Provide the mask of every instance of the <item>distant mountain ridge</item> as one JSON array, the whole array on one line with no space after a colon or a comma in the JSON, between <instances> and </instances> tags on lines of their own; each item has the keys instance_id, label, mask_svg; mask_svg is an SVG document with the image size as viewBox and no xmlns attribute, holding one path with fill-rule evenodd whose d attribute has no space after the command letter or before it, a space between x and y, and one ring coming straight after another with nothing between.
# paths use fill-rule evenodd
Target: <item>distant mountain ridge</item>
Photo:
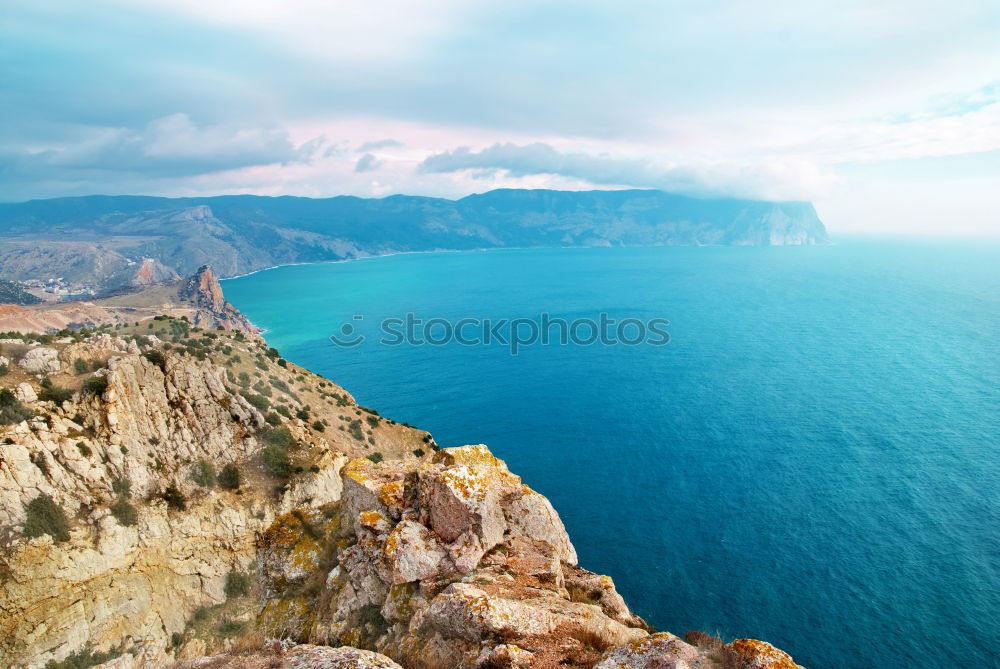
<instances>
[{"instance_id":1,"label":"distant mountain ridge","mask_svg":"<svg viewBox=\"0 0 1000 669\"><path fill-rule=\"evenodd\" d=\"M340 196L322 199L244 195L186 198L103 195L0 204L0 279L48 278L54 271L64 278L106 290L147 283L151 273L162 277L193 274L199 266L210 263L223 278L280 264L336 260L406 251L465 250L486 248L673 245L808 245L829 243L828 233L810 203L723 199L699 199L652 190L570 191L499 189L455 200L403 195L374 199Z\"/></svg>"}]
</instances>

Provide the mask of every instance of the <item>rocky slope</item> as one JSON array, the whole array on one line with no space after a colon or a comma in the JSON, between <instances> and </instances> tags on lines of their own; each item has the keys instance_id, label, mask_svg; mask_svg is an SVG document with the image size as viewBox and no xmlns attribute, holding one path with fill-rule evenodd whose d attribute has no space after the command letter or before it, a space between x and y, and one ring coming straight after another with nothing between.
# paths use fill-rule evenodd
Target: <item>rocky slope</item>
<instances>
[{"instance_id":1,"label":"rocky slope","mask_svg":"<svg viewBox=\"0 0 1000 669\"><path fill-rule=\"evenodd\" d=\"M280 264L334 260L404 251L454 250L508 247L663 245L793 245L829 243L827 232L810 203L691 198L657 191L603 191L575 192L503 189L455 200L394 195L383 199L232 196L205 198L106 197L67 198L0 205L0 279L52 279L54 275L104 291L192 274L199 265L211 264L224 278Z\"/></svg>"},{"instance_id":2,"label":"rocky slope","mask_svg":"<svg viewBox=\"0 0 1000 669\"><path fill-rule=\"evenodd\" d=\"M459 667L747 667L795 669L790 657L762 642L741 639L728 645L703 636L695 646L667 633L655 633L627 607L610 578L583 569L555 509L481 445L439 450L430 435L362 408L340 387L284 360L261 340L236 331L200 329L183 319L163 318L40 343L33 337L1 341L0 414L0 666L40 667L64 660L77 667L104 661L119 669L180 663L178 667L398 667L428 669Z\"/></svg>"},{"instance_id":3,"label":"rocky slope","mask_svg":"<svg viewBox=\"0 0 1000 669\"><path fill-rule=\"evenodd\" d=\"M0 332L11 331L47 333L67 329L92 328L104 325L124 325L161 314L186 318L194 325L211 328L222 328L251 334L258 331L246 317L225 300L218 279L208 265L200 267L189 279L156 283L158 275L154 273L143 278L151 281L150 285L132 285L102 299L45 304L27 307L0 304Z\"/></svg>"}]
</instances>

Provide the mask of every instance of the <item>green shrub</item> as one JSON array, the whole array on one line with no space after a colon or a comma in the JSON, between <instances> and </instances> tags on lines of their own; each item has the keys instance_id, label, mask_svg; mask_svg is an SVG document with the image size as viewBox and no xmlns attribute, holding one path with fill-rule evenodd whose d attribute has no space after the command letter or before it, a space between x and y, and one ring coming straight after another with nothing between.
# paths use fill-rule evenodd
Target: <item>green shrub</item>
<instances>
[{"instance_id":1,"label":"green shrub","mask_svg":"<svg viewBox=\"0 0 1000 669\"><path fill-rule=\"evenodd\" d=\"M361 420L357 419L355 420L351 420L348 427L348 430L355 439L359 441L364 441L364 433L363 433Z\"/></svg>"},{"instance_id":2,"label":"green shrub","mask_svg":"<svg viewBox=\"0 0 1000 669\"><path fill-rule=\"evenodd\" d=\"M247 574L236 572L232 572L227 575L224 591L227 597L237 597L250 595L250 579Z\"/></svg>"},{"instance_id":3,"label":"green shrub","mask_svg":"<svg viewBox=\"0 0 1000 669\"><path fill-rule=\"evenodd\" d=\"M128 498L131 493L131 483L128 477L120 477L112 480L112 489L117 496Z\"/></svg>"},{"instance_id":4,"label":"green shrub","mask_svg":"<svg viewBox=\"0 0 1000 669\"><path fill-rule=\"evenodd\" d=\"M82 457L90 457L92 453L91 449L82 441L77 441L76 446Z\"/></svg>"},{"instance_id":5,"label":"green shrub","mask_svg":"<svg viewBox=\"0 0 1000 669\"><path fill-rule=\"evenodd\" d=\"M125 496L119 496L114 504L110 509L112 514L122 526L135 526L138 520L136 508L131 504Z\"/></svg>"},{"instance_id":6,"label":"green shrub","mask_svg":"<svg viewBox=\"0 0 1000 669\"><path fill-rule=\"evenodd\" d=\"M72 397L74 391L54 385L50 382L48 387L43 387L38 395L41 400L54 402L56 405L61 406Z\"/></svg>"},{"instance_id":7,"label":"green shrub","mask_svg":"<svg viewBox=\"0 0 1000 669\"><path fill-rule=\"evenodd\" d=\"M106 367L106 363L99 360L93 360L91 363L91 371L97 371L105 367Z\"/></svg>"},{"instance_id":8,"label":"green shrub","mask_svg":"<svg viewBox=\"0 0 1000 669\"><path fill-rule=\"evenodd\" d=\"M181 490L172 484L167 486L162 496L170 508L180 511L186 510L186 497Z\"/></svg>"},{"instance_id":9,"label":"green shrub","mask_svg":"<svg viewBox=\"0 0 1000 669\"><path fill-rule=\"evenodd\" d=\"M86 373L90 370L87 362L80 358L76 358L74 362L74 370L77 375L81 375Z\"/></svg>"},{"instance_id":10,"label":"green shrub","mask_svg":"<svg viewBox=\"0 0 1000 669\"><path fill-rule=\"evenodd\" d=\"M0 363L0 376L5 376L9 371L9 366L5 363Z\"/></svg>"},{"instance_id":11,"label":"green shrub","mask_svg":"<svg viewBox=\"0 0 1000 669\"><path fill-rule=\"evenodd\" d=\"M325 425L321 421L317 420L312 423L312 427L315 431L320 432L325 431Z\"/></svg>"},{"instance_id":12,"label":"green shrub","mask_svg":"<svg viewBox=\"0 0 1000 669\"><path fill-rule=\"evenodd\" d=\"M165 357L161 351L153 348L152 350L146 351L143 355L149 362L163 369L165 365Z\"/></svg>"},{"instance_id":13,"label":"green shrub","mask_svg":"<svg viewBox=\"0 0 1000 669\"><path fill-rule=\"evenodd\" d=\"M9 425L19 423L30 418L34 415L32 411L23 405L9 389L4 388L0 390L0 425Z\"/></svg>"},{"instance_id":14,"label":"green shrub","mask_svg":"<svg viewBox=\"0 0 1000 669\"><path fill-rule=\"evenodd\" d=\"M417 457L423 457L425 454L425 450L424 452L422 448L418 448L413 450L413 454Z\"/></svg>"},{"instance_id":15,"label":"green shrub","mask_svg":"<svg viewBox=\"0 0 1000 669\"><path fill-rule=\"evenodd\" d=\"M228 639L235 636L241 632L246 626L245 622L238 621L226 618L219 623L217 630L220 637Z\"/></svg>"},{"instance_id":16,"label":"green shrub","mask_svg":"<svg viewBox=\"0 0 1000 669\"><path fill-rule=\"evenodd\" d=\"M191 479L198 485L202 487L214 487L217 479L216 471L212 463L205 460L199 460L192 468Z\"/></svg>"},{"instance_id":17,"label":"green shrub","mask_svg":"<svg viewBox=\"0 0 1000 669\"><path fill-rule=\"evenodd\" d=\"M289 419L292 417L291 413L289 409L286 405L279 405L275 407L275 411L276 411L282 416Z\"/></svg>"},{"instance_id":18,"label":"green shrub","mask_svg":"<svg viewBox=\"0 0 1000 669\"><path fill-rule=\"evenodd\" d=\"M106 391L109 384L108 380L106 376L100 375L102 376L92 376L85 380L83 384L83 392L92 393L96 395L101 395Z\"/></svg>"},{"instance_id":19,"label":"green shrub","mask_svg":"<svg viewBox=\"0 0 1000 669\"><path fill-rule=\"evenodd\" d=\"M25 505L26 519L23 531L23 535L30 538L48 534L57 542L63 542L69 540L69 524L66 516L62 508L55 504L51 497L45 494L41 494Z\"/></svg>"},{"instance_id":20,"label":"green shrub","mask_svg":"<svg viewBox=\"0 0 1000 669\"><path fill-rule=\"evenodd\" d=\"M365 418L371 428L374 428L378 426L380 422L378 416L369 415Z\"/></svg>"},{"instance_id":21,"label":"green shrub","mask_svg":"<svg viewBox=\"0 0 1000 669\"><path fill-rule=\"evenodd\" d=\"M379 452L374 452L366 457L374 463L378 463L384 460L384 456Z\"/></svg>"},{"instance_id":22,"label":"green shrub","mask_svg":"<svg viewBox=\"0 0 1000 669\"><path fill-rule=\"evenodd\" d=\"M270 406L270 402L267 398L247 390L241 390L240 393L247 401L259 411L263 412L268 410Z\"/></svg>"},{"instance_id":23,"label":"green shrub","mask_svg":"<svg viewBox=\"0 0 1000 669\"><path fill-rule=\"evenodd\" d=\"M267 423L273 426L279 426L283 423L282 418L279 414L274 412L271 412L266 415L265 419Z\"/></svg>"},{"instance_id":24,"label":"green shrub","mask_svg":"<svg viewBox=\"0 0 1000 669\"><path fill-rule=\"evenodd\" d=\"M304 421L309 419L310 416L308 408L302 408L296 411L296 417Z\"/></svg>"},{"instance_id":25,"label":"green shrub","mask_svg":"<svg viewBox=\"0 0 1000 669\"><path fill-rule=\"evenodd\" d=\"M240 487L241 479L239 469L233 464L226 464L219 473L217 479L220 486L225 489L235 490Z\"/></svg>"},{"instance_id":26,"label":"green shrub","mask_svg":"<svg viewBox=\"0 0 1000 669\"><path fill-rule=\"evenodd\" d=\"M45 664L45 669L87 669L107 662L122 655L124 652L122 648L114 648L104 652L95 652L88 646L81 650L73 653L63 660L59 661L52 660Z\"/></svg>"},{"instance_id":27,"label":"green shrub","mask_svg":"<svg viewBox=\"0 0 1000 669\"><path fill-rule=\"evenodd\" d=\"M244 371L238 374L238 382L241 386L245 388L249 387L250 383L250 377L248 373Z\"/></svg>"},{"instance_id":28,"label":"green shrub","mask_svg":"<svg viewBox=\"0 0 1000 669\"><path fill-rule=\"evenodd\" d=\"M263 451L262 455L265 471L271 476L277 478L287 478L291 471L291 464L286 450L277 446L267 446Z\"/></svg>"},{"instance_id":29,"label":"green shrub","mask_svg":"<svg viewBox=\"0 0 1000 669\"><path fill-rule=\"evenodd\" d=\"M267 445L281 447L279 448L287 449L295 445L296 441L290 430L286 427L273 427L269 428L263 428L257 432L257 437Z\"/></svg>"}]
</instances>

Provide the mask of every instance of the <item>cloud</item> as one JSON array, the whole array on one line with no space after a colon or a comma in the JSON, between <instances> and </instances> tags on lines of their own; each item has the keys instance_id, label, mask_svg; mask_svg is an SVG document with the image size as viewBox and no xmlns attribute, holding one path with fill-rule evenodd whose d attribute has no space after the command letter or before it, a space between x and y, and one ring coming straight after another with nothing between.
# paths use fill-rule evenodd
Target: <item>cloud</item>
<instances>
[{"instance_id":1,"label":"cloud","mask_svg":"<svg viewBox=\"0 0 1000 669\"><path fill-rule=\"evenodd\" d=\"M17 160L21 168L31 173L60 171L138 173L151 177L170 176L189 176L259 165L308 161L326 141L319 136L297 146L292 143L286 131L274 128L234 128L217 125L198 126L186 114L178 113L153 120L141 128L91 128L86 130L77 142L34 150L7 151L6 161Z\"/></svg>"},{"instance_id":2,"label":"cloud","mask_svg":"<svg viewBox=\"0 0 1000 669\"><path fill-rule=\"evenodd\" d=\"M464 147L429 156L419 164L418 170L425 173L451 173L469 170L473 177L486 178L501 170L510 177L549 174L578 179L597 185L624 187L656 188L681 193L706 196L758 197L768 199L807 199L821 192L836 180L815 165L799 160L765 160L747 164L719 161L699 161L682 165L664 160L596 155L580 152L562 152L547 143L526 144L498 143L479 151Z\"/></svg>"},{"instance_id":3,"label":"cloud","mask_svg":"<svg viewBox=\"0 0 1000 669\"><path fill-rule=\"evenodd\" d=\"M387 148L400 148L406 145L397 139L388 138L379 140L366 142L357 147L359 152L364 152Z\"/></svg>"},{"instance_id":4,"label":"cloud","mask_svg":"<svg viewBox=\"0 0 1000 669\"><path fill-rule=\"evenodd\" d=\"M376 156L371 153L366 153L358 160L355 167L355 171L359 173L367 172L377 170L382 165L384 161L379 160Z\"/></svg>"}]
</instances>

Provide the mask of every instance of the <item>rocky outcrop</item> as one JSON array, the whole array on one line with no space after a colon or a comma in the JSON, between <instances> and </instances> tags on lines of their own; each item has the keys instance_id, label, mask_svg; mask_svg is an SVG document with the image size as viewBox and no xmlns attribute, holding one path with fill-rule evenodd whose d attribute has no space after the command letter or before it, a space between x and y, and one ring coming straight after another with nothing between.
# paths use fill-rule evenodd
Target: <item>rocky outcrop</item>
<instances>
[{"instance_id":1,"label":"rocky outcrop","mask_svg":"<svg viewBox=\"0 0 1000 669\"><path fill-rule=\"evenodd\" d=\"M487 666L516 666L527 663L591 665L600 658L593 646L604 648L649 637L644 622L629 611L610 580L576 566L576 553L557 514L544 497L528 488L482 445L442 450L429 461L411 464L354 460L343 466L343 495L338 504L308 518L280 517L262 540L261 571L267 602L260 618L264 629L281 630L299 641L369 648L388 655L404 666L423 669Z\"/></svg>"}]
</instances>

